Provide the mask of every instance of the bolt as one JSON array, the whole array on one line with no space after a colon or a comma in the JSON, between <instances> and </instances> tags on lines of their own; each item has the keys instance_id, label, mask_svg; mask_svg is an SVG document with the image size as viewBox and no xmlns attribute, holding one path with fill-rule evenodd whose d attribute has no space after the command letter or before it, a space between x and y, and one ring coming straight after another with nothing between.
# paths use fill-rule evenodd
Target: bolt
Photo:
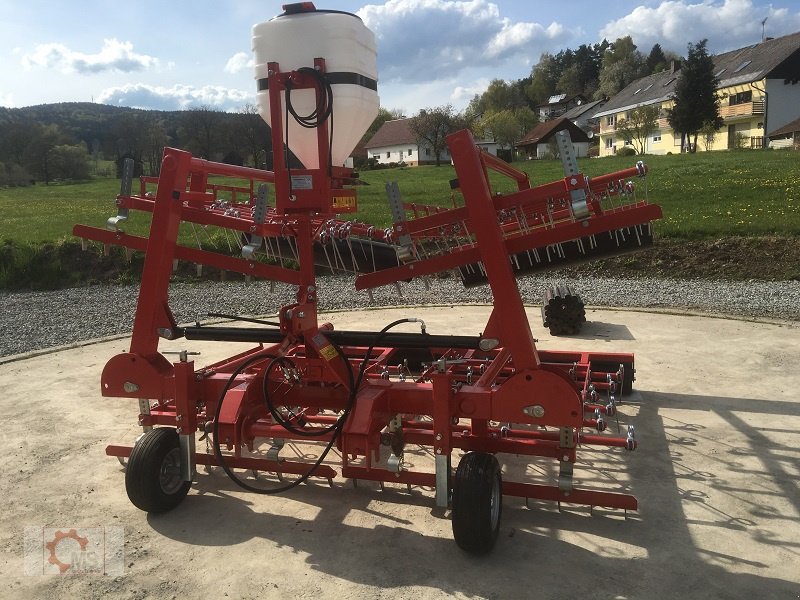
<instances>
[{"instance_id":1,"label":"bolt","mask_svg":"<svg viewBox=\"0 0 800 600\"><path fill-rule=\"evenodd\" d=\"M572 185L576 185L577 183L577 179L573 177L573 178L570 179L570 184Z\"/></svg>"},{"instance_id":2,"label":"bolt","mask_svg":"<svg viewBox=\"0 0 800 600\"><path fill-rule=\"evenodd\" d=\"M443 436L442 435L441 433L437 433L435 437L436 441L441 441Z\"/></svg>"},{"instance_id":3,"label":"bolt","mask_svg":"<svg viewBox=\"0 0 800 600\"><path fill-rule=\"evenodd\" d=\"M568 462L569 461L569 457L568 455L564 455L563 460L564 462Z\"/></svg>"},{"instance_id":4,"label":"bolt","mask_svg":"<svg viewBox=\"0 0 800 600\"><path fill-rule=\"evenodd\" d=\"M437 447L436 450L436 454L442 454L442 449L441 447Z\"/></svg>"},{"instance_id":5,"label":"bolt","mask_svg":"<svg viewBox=\"0 0 800 600\"><path fill-rule=\"evenodd\" d=\"M181 416L180 414L176 416L176 422L181 422L182 420L182 414Z\"/></svg>"}]
</instances>

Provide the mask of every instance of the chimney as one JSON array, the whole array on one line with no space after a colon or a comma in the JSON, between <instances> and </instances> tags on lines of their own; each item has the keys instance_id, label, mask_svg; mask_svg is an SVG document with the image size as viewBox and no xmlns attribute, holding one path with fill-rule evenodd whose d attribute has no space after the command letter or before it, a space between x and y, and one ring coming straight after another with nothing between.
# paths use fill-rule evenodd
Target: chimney
<instances>
[{"instance_id":1,"label":"chimney","mask_svg":"<svg viewBox=\"0 0 800 600\"><path fill-rule=\"evenodd\" d=\"M670 73L674 73L681 69L681 61L679 60L672 60L670 66Z\"/></svg>"}]
</instances>

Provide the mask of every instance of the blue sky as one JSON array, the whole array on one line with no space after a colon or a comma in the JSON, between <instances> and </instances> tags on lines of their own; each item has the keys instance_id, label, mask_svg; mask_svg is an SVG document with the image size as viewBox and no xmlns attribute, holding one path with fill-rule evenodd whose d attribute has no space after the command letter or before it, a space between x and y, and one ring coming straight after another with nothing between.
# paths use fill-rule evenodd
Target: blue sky
<instances>
[{"instance_id":1,"label":"blue sky","mask_svg":"<svg viewBox=\"0 0 800 600\"><path fill-rule=\"evenodd\" d=\"M766 16L766 35L776 37L800 30L800 2L796 0L658 0L654 1L598 0L527 1L521 0L388 0L382 1L316 0L317 7L356 12L376 34L378 42L379 90L382 106L412 114L422 107L449 104L462 109L474 94L482 92L493 78L516 79L527 76L541 54L630 34L645 54L657 41L666 49L685 54L686 44L708 37L710 51L721 52L758 42ZM72 2L0 0L0 106L17 107L61 101L92 101L118 105L171 110L204 105L233 111L256 98L250 57L251 26L281 13L281 0L197 0L193 2L90 0Z\"/></svg>"}]
</instances>

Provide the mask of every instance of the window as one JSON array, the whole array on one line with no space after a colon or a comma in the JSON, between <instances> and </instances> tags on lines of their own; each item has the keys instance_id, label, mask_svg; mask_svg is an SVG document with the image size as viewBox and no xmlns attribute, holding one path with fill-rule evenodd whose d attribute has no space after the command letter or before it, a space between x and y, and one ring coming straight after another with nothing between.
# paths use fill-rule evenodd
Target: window
<instances>
[{"instance_id":1,"label":"window","mask_svg":"<svg viewBox=\"0 0 800 600\"><path fill-rule=\"evenodd\" d=\"M402 159L403 157L403 151L401 150L397 153L399 154L399 158Z\"/></svg>"},{"instance_id":2,"label":"window","mask_svg":"<svg viewBox=\"0 0 800 600\"><path fill-rule=\"evenodd\" d=\"M743 62L733 71L733 73L737 73L739 72L748 66L753 61L749 60L747 60Z\"/></svg>"},{"instance_id":3,"label":"window","mask_svg":"<svg viewBox=\"0 0 800 600\"><path fill-rule=\"evenodd\" d=\"M412 154L412 149L410 148L409 147L407 154L410 158Z\"/></svg>"},{"instance_id":4,"label":"window","mask_svg":"<svg viewBox=\"0 0 800 600\"><path fill-rule=\"evenodd\" d=\"M609 137L605 139L605 147L606 149L610 149L613 147L614 143L614 141L612 137Z\"/></svg>"},{"instance_id":5,"label":"window","mask_svg":"<svg viewBox=\"0 0 800 600\"><path fill-rule=\"evenodd\" d=\"M627 146L631 146L632 144L632 140L630 139L625 139L624 141L624 145Z\"/></svg>"},{"instance_id":6,"label":"window","mask_svg":"<svg viewBox=\"0 0 800 600\"><path fill-rule=\"evenodd\" d=\"M642 88L638 88L634 93L634 95L635 95L641 92L642 90Z\"/></svg>"},{"instance_id":7,"label":"window","mask_svg":"<svg viewBox=\"0 0 800 600\"><path fill-rule=\"evenodd\" d=\"M673 133L673 145L680 148L682 140L681 135L681 134L677 133Z\"/></svg>"},{"instance_id":8,"label":"window","mask_svg":"<svg viewBox=\"0 0 800 600\"><path fill-rule=\"evenodd\" d=\"M616 115L609 115L606 119L606 125L609 126L614 126L616 123Z\"/></svg>"},{"instance_id":9,"label":"window","mask_svg":"<svg viewBox=\"0 0 800 600\"><path fill-rule=\"evenodd\" d=\"M431 156L431 150L430 148L426 148L426 156Z\"/></svg>"},{"instance_id":10,"label":"window","mask_svg":"<svg viewBox=\"0 0 800 600\"><path fill-rule=\"evenodd\" d=\"M391 157L391 152L388 152L387 150L386 157L387 159Z\"/></svg>"},{"instance_id":11,"label":"window","mask_svg":"<svg viewBox=\"0 0 800 600\"><path fill-rule=\"evenodd\" d=\"M652 88L653 87L653 83L650 83L644 90L645 92Z\"/></svg>"},{"instance_id":12,"label":"window","mask_svg":"<svg viewBox=\"0 0 800 600\"><path fill-rule=\"evenodd\" d=\"M654 133L652 139L653 143L660 142L662 138L661 137L661 133L660 131Z\"/></svg>"},{"instance_id":13,"label":"window","mask_svg":"<svg viewBox=\"0 0 800 600\"><path fill-rule=\"evenodd\" d=\"M678 78L674 77L670 79L665 83L664 82L663 87L667 87L668 86L675 81Z\"/></svg>"},{"instance_id":14,"label":"window","mask_svg":"<svg viewBox=\"0 0 800 600\"><path fill-rule=\"evenodd\" d=\"M726 68L722 68L717 72L715 73L715 77L719 77L727 70Z\"/></svg>"},{"instance_id":15,"label":"window","mask_svg":"<svg viewBox=\"0 0 800 600\"><path fill-rule=\"evenodd\" d=\"M752 102L752 90L747 91L729 95L729 105L732 106L740 104L748 103Z\"/></svg>"}]
</instances>

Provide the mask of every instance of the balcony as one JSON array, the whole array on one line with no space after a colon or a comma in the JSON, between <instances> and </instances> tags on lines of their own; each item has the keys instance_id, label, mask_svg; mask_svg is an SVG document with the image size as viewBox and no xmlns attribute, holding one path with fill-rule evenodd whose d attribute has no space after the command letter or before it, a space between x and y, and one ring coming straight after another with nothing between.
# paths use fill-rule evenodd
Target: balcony
<instances>
[{"instance_id":1,"label":"balcony","mask_svg":"<svg viewBox=\"0 0 800 600\"><path fill-rule=\"evenodd\" d=\"M721 106L719 110L720 116L724 119L729 119L741 117L745 117L764 114L765 104L763 100L726 106Z\"/></svg>"}]
</instances>

